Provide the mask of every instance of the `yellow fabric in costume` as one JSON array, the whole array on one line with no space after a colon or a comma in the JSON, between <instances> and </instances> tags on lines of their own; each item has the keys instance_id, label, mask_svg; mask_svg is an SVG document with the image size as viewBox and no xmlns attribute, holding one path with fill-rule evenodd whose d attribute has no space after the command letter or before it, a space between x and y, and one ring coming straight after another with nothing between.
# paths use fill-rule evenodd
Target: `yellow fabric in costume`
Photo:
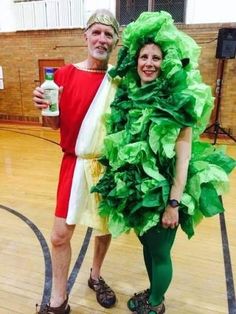
<instances>
[{"instance_id":1,"label":"yellow fabric in costume","mask_svg":"<svg viewBox=\"0 0 236 314\"><path fill-rule=\"evenodd\" d=\"M100 155L102 149L103 141L106 132L103 120L104 114L110 112L110 105L114 98L119 81L112 79L106 74L88 111L83 121L78 135L75 149L75 153L77 157L72 184L68 213L66 220L67 224L82 224L98 230L102 233L108 233L106 220L102 219L97 213L98 203L98 195L95 193L91 194L90 190L93 185L96 184L102 174L103 169L97 159Z\"/></svg>"}]
</instances>

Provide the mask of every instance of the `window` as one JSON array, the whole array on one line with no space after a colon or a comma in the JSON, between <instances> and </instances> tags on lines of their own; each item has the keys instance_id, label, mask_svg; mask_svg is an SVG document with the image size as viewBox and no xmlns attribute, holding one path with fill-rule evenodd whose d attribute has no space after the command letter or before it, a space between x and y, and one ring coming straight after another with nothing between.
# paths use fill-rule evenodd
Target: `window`
<instances>
[{"instance_id":1,"label":"window","mask_svg":"<svg viewBox=\"0 0 236 314\"><path fill-rule=\"evenodd\" d=\"M131 22L135 20L143 11L148 11L148 1L140 0L121 0L117 2L120 2L120 12L118 12L117 17L119 21L120 25L126 25Z\"/></svg>"},{"instance_id":2,"label":"window","mask_svg":"<svg viewBox=\"0 0 236 314\"><path fill-rule=\"evenodd\" d=\"M116 15L121 25L126 25L131 22L137 19L140 14L145 11L158 11L163 10L169 12L173 18L176 23L184 23L185 19L185 6L186 0L117 0L117 10Z\"/></svg>"},{"instance_id":3,"label":"window","mask_svg":"<svg viewBox=\"0 0 236 314\"><path fill-rule=\"evenodd\" d=\"M14 7L16 19L16 29L19 30L44 29L67 28L74 27L84 27L84 0L54 0L22 1L22 0L14 3Z\"/></svg>"},{"instance_id":4,"label":"window","mask_svg":"<svg viewBox=\"0 0 236 314\"><path fill-rule=\"evenodd\" d=\"M184 23L185 15L185 0L154 0L154 11L158 11L163 10L169 12L172 16L175 22L178 23Z\"/></svg>"},{"instance_id":5,"label":"window","mask_svg":"<svg viewBox=\"0 0 236 314\"><path fill-rule=\"evenodd\" d=\"M42 0L14 0L14 3L22 2L26 2L39 1L44 1Z\"/></svg>"}]
</instances>

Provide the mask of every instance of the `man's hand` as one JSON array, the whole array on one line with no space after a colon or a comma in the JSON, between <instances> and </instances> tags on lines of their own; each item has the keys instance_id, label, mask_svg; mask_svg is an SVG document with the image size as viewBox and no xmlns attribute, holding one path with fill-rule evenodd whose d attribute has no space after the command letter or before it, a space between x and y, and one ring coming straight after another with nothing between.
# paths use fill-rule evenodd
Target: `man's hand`
<instances>
[{"instance_id":1,"label":"man's hand","mask_svg":"<svg viewBox=\"0 0 236 314\"><path fill-rule=\"evenodd\" d=\"M168 205L165 210L162 217L162 224L164 228L169 228L173 229L178 226L179 222L179 215L178 208L174 208Z\"/></svg>"},{"instance_id":2,"label":"man's hand","mask_svg":"<svg viewBox=\"0 0 236 314\"><path fill-rule=\"evenodd\" d=\"M36 87L34 91L33 92L33 100L35 107L41 110L47 108L50 104L50 102L49 101L45 99L44 90L44 89L40 87ZM46 120L46 125L50 127L55 130L59 128L60 126L60 117L58 116L53 117L45 116L44 115L45 122ZM62 85L59 89L59 101L60 103L60 99L63 89Z\"/></svg>"},{"instance_id":3,"label":"man's hand","mask_svg":"<svg viewBox=\"0 0 236 314\"><path fill-rule=\"evenodd\" d=\"M49 101L45 99L44 90L44 89L40 87L36 87L34 91L33 92L33 100L35 107L41 110L47 108L50 104L50 102ZM59 101L60 103L60 99L63 89L62 85L59 89Z\"/></svg>"},{"instance_id":4,"label":"man's hand","mask_svg":"<svg viewBox=\"0 0 236 314\"><path fill-rule=\"evenodd\" d=\"M36 88L33 92L33 100L35 107L39 109L43 109L47 108L50 104L49 101L44 98L44 89L40 87L36 87Z\"/></svg>"}]
</instances>

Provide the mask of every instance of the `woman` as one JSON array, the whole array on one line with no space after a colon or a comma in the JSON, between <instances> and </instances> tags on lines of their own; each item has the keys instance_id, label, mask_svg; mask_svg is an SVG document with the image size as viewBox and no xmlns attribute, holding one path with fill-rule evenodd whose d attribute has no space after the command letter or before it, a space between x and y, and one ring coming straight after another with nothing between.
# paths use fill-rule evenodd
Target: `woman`
<instances>
[{"instance_id":1,"label":"woman","mask_svg":"<svg viewBox=\"0 0 236 314\"><path fill-rule=\"evenodd\" d=\"M213 103L209 87L202 83L197 67L199 48L191 38L177 30L170 15L165 12L145 12L123 31L123 47L120 52L116 68L109 74L123 77L122 82L117 91L115 99L111 106L111 112L107 119L107 134L105 138L103 156L100 161L106 166L105 173L92 191L100 193L102 197L98 211L102 217L107 217L109 230L114 237L133 228L142 243L145 264L150 282L149 289L134 295L128 302L129 309L137 314L159 314L165 312L164 297L172 278L172 266L170 253L179 223L190 239L194 232L194 226L205 216L210 216L222 212L223 208L217 197L226 189L228 181L227 175L235 167L235 161L224 154L221 150L217 150L209 144L198 142L198 136L205 128ZM209 205L209 196L213 201Z\"/></svg>"}]
</instances>

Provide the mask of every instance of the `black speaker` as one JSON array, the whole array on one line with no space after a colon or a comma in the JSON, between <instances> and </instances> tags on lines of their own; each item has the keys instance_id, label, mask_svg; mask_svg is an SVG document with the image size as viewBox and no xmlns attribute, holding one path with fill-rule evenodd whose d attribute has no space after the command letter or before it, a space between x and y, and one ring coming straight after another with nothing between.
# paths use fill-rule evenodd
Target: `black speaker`
<instances>
[{"instance_id":1,"label":"black speaker","mask_svg":"<svg viewBox=\"0 0 236 314\"><path fill-rule=\"evenodd\" d=\"M219 28L218 36L216 54L216 58L223 59L230 59L235 58L236 52L236 28L221 28L220 30Z\"/></svg>"}]
</instances>

